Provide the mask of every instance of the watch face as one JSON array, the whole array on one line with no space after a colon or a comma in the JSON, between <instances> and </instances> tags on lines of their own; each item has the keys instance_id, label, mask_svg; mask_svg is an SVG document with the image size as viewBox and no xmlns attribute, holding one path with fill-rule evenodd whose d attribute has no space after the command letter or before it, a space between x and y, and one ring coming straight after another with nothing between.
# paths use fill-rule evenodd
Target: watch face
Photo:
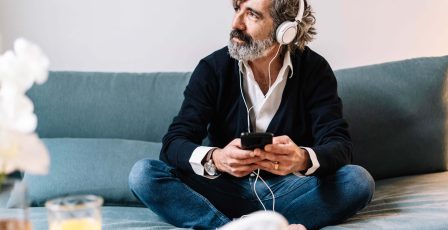
<instances>
[{"instance_id":1,"label":"watch face","mask_svg":"<svg viewBox=\"0 0 448 230\"><path fill-rule=\"evenodd\" d=\"M213 163L212 160L207 161L204 165L204 168L207 173L207 174L212 176L216 175L216 167Z\"/></svg>"}]
</instances>

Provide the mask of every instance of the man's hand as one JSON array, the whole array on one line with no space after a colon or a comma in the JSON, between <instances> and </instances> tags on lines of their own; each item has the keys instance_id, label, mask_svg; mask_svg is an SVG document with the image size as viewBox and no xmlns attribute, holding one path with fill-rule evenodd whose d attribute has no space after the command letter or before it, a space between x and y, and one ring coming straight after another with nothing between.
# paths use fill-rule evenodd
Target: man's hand
<instances>
[{"instance_id":1,"label":"man's hand","mask_svg":"<svg viewBox=\"0 0 448 230\"><path fill-rule=\"evenodd\" d=\"M261 157L256 157L254 152L250 150L242 150L241 144L241 140L238 138L235 139L222 149L218 149L214 150L213 155L213 160L218 170L222 172L227 172L227 173L236 177L241 177L245 176L249 174L260 166L254 163L261 161Z\"/></svg>"},{"instance_id":2,"label":"man's hand","mask_svg":"<svg viewBox=\"0 0 448 230\"><path fill-rule=\"evenodd\" d=\"M263 159L264 160L254 163L261 169L272 173L278 175L287 175L291 173L305 170L311 167L311 163L309 155L307 151L299 147L287 136L273 137L273 143L265 146L264 150L258 149L254 151L256 157Z\"/></svg>"}]
</instances>

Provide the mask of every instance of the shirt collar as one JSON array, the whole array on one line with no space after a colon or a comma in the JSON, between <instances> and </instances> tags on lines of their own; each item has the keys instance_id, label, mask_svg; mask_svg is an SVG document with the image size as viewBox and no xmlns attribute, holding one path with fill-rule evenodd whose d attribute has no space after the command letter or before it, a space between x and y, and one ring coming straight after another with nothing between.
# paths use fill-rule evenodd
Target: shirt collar
<instances>
[{"instance_id":1,"label":"shirt collar","mask_svg":"<svg viewBox=\"0 0 448 230\"><path fill-rule=\"evenodd\" d=\"M289 77L290 79L293 75L293 66L292 64L289 50L288 49L284 56L282 69L283 67L291 69L290 70L289 74L290 73ZM238 60L239 71L243 74L245 74L248 67L249 66L247 61Z\"/></svg>"}]
</instances>

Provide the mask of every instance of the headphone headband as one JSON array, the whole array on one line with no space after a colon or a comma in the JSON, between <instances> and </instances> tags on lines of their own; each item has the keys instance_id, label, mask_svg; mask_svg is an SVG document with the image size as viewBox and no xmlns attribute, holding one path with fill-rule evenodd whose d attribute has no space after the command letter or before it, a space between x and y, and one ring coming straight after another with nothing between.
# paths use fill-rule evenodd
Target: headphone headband
<instances>
[{"instance_id":1,"label":"headphone headband","mask_svg":"<svg viewBox=\"0 0 448 230\"><path fill-rule=\"evenodd\" d=\"M297 15L295 19L295 21L301 22L302 20L305 9L305 8L304 4L305 6L304 0L300 0L299 3L299 10Z\"/></svg>"}]
</instances>

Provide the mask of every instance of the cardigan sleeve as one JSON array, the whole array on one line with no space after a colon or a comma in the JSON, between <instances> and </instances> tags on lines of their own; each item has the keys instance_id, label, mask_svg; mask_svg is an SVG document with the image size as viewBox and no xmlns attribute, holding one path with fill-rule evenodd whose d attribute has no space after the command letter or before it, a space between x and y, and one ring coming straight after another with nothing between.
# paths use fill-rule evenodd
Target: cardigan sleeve
<instances>
[{"instance_id":1,"label":"cardigan sleeve","mask_svg":"<svg viewBox=\"0 0 448 230\"><path fill-rule=\"evenodd\" d=\"M348 123L343 119L342 102L337 93L337 82L331 67L325 59L321 58L321 61L317 65L309 76L306 87L307 103L306 107L311 121L311 129L314 142L312 148L315 152L320 166L313 175L323 175L331 173L335 171L342 166L350 163L352 159L352 145L351 138L348 131Z\"/></svg>"},{"instance_id":2,"label":"cardigan sleeve","mask_svg":"<svg viewBox=\"0 0 448 230\"><path fill-rule=\"evenodd\" d=\"M207 136L207 127L215 110L214 106L217 92L217 85L216 76L206 61L202 59L192 74L189 82L184 92L184 100L178 115L174 118L172 123L169 127L167 134L164 136L162 149L160 155L160 159L177 168L184 170L193 172L189 160L194 150L201 145L202 140Z\"/></svg>"}]
</instances>

